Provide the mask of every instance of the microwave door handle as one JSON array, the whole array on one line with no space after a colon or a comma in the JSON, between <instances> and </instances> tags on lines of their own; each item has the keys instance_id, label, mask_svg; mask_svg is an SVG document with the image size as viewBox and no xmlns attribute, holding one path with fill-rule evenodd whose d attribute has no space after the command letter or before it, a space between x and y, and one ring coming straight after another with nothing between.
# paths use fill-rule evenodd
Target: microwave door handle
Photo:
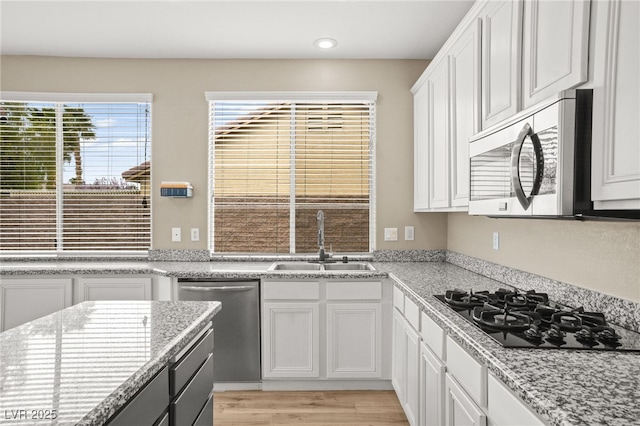
<instances>
[{"instance_id":1,"label":"microwave door handle","mask_svg":"<svg viewBox=\"0 0 640 426\"><path fill-rule=\"evenodd\" d=\"M511 182L517 198L524 210L528 209L531 203L533 195L538 193L543 177L543 153L541 144L538 137L533 131L528 123L525 123L517 138L511 153ZM534 148L534 154L536 158L536 175L530 196L525 195L520 177L519 168L519 161L523 145L527 137L530 137Z\"/></svg>"}]
</instances>

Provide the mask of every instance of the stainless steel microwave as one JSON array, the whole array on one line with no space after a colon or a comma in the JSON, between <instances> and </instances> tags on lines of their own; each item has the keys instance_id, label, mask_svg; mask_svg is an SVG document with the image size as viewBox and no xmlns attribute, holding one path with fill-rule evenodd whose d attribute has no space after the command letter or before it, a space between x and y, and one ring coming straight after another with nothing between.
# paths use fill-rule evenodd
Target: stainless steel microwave
<instances>
[{"instance_id":1,"label":"stainless steel microwave","mask_svg":"<svg viewBox=\"0 0 640 426\"><path fill-rule=\"evenodd\" d=\"M488 129L472 137L470 141L470 187L469 214L502 217L562 217L585 218L595 217L633 219L640 218L640 211L594 210L591 198L591 128L592 90L573 90L565 92L531 109L524 111L506 122Z\"/></svg>"}]
</instances>

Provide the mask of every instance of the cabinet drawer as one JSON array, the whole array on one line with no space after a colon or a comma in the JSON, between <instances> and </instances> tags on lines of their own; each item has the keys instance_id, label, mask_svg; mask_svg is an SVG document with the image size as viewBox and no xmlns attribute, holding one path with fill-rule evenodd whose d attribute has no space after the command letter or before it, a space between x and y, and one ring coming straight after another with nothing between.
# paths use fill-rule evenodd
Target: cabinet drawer
<instances>
[{"instance_id":1,"label":"cabinet drawer","mask_svg":"<svg viewBox=\"0 0 640 426\"><path fill-rule=\"evenodd\" d=\"M212 352L214 343L213 334L213 328L204 335L198 343L171 368L170 373L170 393L172 397L176 396L201 365L207 360L208 355Z\"/></svg>"},{"instance_id":2,"label":"cabinet drawer","mask_svg":"<svg viewBox=\"0 0 640 426\"><path fill-rule=\"evenodd\" d=\"M382 282L327 282L326 287L326 296L328 300L380 300L382 297Z\"/></svg>"},{"instance_id":3,"label":"cabinet drawer","mask_svg":"<svg viewBox=\"0 0 640 426\"><path fill-rule=\"evenodd\" d=\"M421 334L424 341L434 354L438 356L440 360L445 360L445 335L444 330L431 319L426 313L422 312L421 315Z\"/></svg>"},{"instance_id":4,"label":"cabinet drawer","mask_svg":"<svg viewBox=\"0 0 640 426\"><path fill-rule=\"evenodd\" d=\"M168 391L169 387L168 368L165 367L124 407L122 411L113 418L107 425L112 426L147 425L153 425L166 409L169 404L170 397Z\"/></svg>"},{"instance_id":5,"label":"cabinet drawer","mask_svg":"<svg viewBox=\"0 0 640 426\"><path fill-rule=\"evenodd\" d=\"M265 282L263 286L263 295L264 299L275 299L298 300L318 300L320 295L319 286L319 282Z\"/></svg>"},{"instance_id":6,"label":"cabinet drawer","mask_svg":"<svg viewBox=\"0 0 640 426\"><path fill-rule=\"evenodd\" d=\"M214 396L213 392L209 395L209 399L196 420L192 426L213 426L213 400Z\"/></svg>"},{"instance_id":7,"label":"cabinet drawer","mask_svg":"<svg viewBox=\"0 0 640 426\"><path fill-rule=\"evenodd\" d=\"M491 425L500 426L506 426L516 424L524 426L543 426L544 422L537 417L529 408L492 374L488 375L488 417Z\"/></svg>"},{"instance_id":8,"label":"cabinet drawer","mask_svg":"<svg viewBox=\"0 0 640 426\"><path fill-rule=\"evenodd\" d=\"M407 297L405 297L404 308L404 314L407 320L412 326L416 331L420 330L420 311L417 305Z\"/></svg>"},{"instance_id":9,"label":"cabinet drawer","mask_svg":"<svg viewBox=\"0 0 640 426\"><path fill-rule=\"evenodd\" d=\"M213 389L213 354L210 354L206 361L199 370L180 395L171 404L170 408L171 424L176 425L192 425L198 415L207 401Z\"/></svg>"},{"instance_id":10,"label":"cabinet drawer","mask_svg":"<svg viewBox=\"0 0 640 426\"><path fill-rule=\"evenodd\" d=\"M454 376L458 382L475 401L478 405L486 407L486 381L487 373L486 368L481 364L447 335L446 344L446 363L448 372Z\"/></svg>"},{"instance_id":11,"label":"cabinet drawer","mask_svg":"<svg viewBox=\"0 0 640 426\"><path fill-rule=\"evenodd\" d=\"M394 307L398 309L400 312L404 314L404 299L405 297L403 292L399 288L394 286L393 289L393 303Z\"/></svg>"}]
</instances>

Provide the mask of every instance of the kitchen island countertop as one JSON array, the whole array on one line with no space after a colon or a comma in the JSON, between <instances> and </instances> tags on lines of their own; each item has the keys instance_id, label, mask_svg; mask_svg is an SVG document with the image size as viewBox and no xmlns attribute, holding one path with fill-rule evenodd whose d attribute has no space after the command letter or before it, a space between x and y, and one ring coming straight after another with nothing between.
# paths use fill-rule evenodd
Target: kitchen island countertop
<instances>
[{"instance_id":1,"label":"kitchen island countertop","mask_svg":"<svg viewBox=\"0 0 640 426\"><path fill-rule=\"evenodd\" d=\"M221 306L220 302L118 301L85 302L0 333L0 425L102 425L131 399L151 378L170 362L200 332L209 325Z\"/></svg>"}]
</instances>

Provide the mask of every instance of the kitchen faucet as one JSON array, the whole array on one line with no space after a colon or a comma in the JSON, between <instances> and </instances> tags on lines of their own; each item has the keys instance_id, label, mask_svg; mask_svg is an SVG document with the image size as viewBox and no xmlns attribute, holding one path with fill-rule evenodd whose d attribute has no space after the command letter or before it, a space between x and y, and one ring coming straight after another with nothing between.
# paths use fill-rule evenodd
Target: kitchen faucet
<instances>
[{"instance_id":1,"label":"kitchen faucet","mask_svg":"<svg viewBox=\"0 0 640 426\"><path fill-rule=\"evenodd\" d=\"M325 252L324 243L325 245L324 224L324 213L321 209L317 212L318 234L318 241L317 243L319 247L319 261L322 262L330 258L331 258L331 254Z\"/></svg>"}]
</instances>

